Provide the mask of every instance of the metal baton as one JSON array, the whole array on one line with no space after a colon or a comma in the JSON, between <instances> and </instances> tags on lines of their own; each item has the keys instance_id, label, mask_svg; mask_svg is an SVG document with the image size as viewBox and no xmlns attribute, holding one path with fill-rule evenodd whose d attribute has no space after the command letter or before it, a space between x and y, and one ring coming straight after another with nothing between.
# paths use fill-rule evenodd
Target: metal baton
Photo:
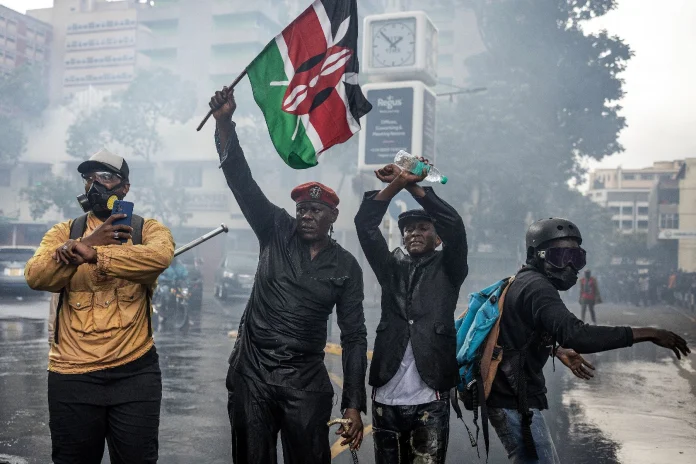
<instances>
[{"instance_id":1,"label":"metal baton","mask_svg":"<svg viewBox=\"0 0 696 464\"><path fill-rule=\"evenodd\" d=\"M223 222L219 227L206 234L175 250L174 255L175 257L181 254L218 235L221 233L226 233L230 230Z\"/></svg>"}]
</instances>

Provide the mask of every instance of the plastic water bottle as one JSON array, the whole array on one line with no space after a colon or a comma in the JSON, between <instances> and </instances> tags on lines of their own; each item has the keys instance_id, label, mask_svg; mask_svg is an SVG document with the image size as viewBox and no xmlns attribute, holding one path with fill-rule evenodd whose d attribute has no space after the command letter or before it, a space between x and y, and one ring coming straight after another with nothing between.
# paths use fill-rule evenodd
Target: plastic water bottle
<instances>
[{"instance_id":1,"label":"plastic water bottle","mask_svg":"<svg viewBox=\"0 0 696 464\"><path fill-rule=\"evenodd\" d=\"M429 172L425 179L426 181L436 183L447 184L448 178L440 173L436 168L423 162L417 157L401 149L396 155L394 159L394 164L416 175L421 175L424 168Z\"/></svg>"}]
</instances>

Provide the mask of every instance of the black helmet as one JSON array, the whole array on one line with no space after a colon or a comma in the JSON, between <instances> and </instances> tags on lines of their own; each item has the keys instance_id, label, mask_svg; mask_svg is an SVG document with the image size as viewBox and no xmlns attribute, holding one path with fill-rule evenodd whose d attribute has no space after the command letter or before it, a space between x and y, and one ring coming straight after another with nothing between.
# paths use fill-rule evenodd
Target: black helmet
<instances>
[{"instance_id":1,"label":"black helmet","mask_svg":"<svg viewBox=\"0 0 696 464\"><path fill-rule=\"evenodd\" d=\"M578 244L582 244L582 237L579 229L575 224L568 220L561 218L540 219L532 224L531 224L526 234L526 247L528 251L532 248L536 249L544 243L554 239L571 238L578 240Z\"/></svg>"}]
</instances>

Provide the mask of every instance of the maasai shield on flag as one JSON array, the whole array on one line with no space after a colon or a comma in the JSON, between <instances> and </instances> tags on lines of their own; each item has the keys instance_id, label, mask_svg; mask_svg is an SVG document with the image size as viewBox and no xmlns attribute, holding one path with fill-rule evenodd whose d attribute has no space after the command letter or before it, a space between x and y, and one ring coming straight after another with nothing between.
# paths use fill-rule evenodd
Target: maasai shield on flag
<instances>
[{"instance_id":1,"label":"maasai shield on flag","mask_svg":"<svg viewBox=\"0 0 696 464\"><path fill-rule=\"evenodd\" d=\"M292 168L301 169L315 166L319 155L333 145L345 142L360 129L359 118L371 110L372 106L364 97L358 83L358 62L357 51L358 21L356 0L317 0L278 36L268 44L264 50L247 68L255 100L263 112L273 144L285 162Z\"/></svg>"}]
</instances>

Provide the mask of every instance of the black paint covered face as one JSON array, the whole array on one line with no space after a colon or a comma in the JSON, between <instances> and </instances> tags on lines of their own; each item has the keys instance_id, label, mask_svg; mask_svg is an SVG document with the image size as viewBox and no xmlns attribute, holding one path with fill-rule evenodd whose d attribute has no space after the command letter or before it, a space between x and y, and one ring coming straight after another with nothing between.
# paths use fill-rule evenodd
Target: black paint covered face
<instances>
[{"instance_id":1,"label":"black paint covered face","mask_svg":"<svg viewBox=\"0 0 696 464\"><path fill-rule=\"evenodd\" d=\"M424 220L419 221L414 221L406 224L403 229L404 244L408 252L411 256L418 257L433 251L439 246L441 242L439 237L432 222Z\"/></svg>"},{"instance_id":2,"label":"black paint covered face","mask_svg":"<svg viewBox=\"0 0 696 464\"><path fill-rule=\"evenodd\" d=\"M302 240L309 242L315 242L328 238L331 227L338 217L338 209L332 208L320 202L305 201L297 204L296 208L297 230Z\"/></svg>"}]
</instances>

